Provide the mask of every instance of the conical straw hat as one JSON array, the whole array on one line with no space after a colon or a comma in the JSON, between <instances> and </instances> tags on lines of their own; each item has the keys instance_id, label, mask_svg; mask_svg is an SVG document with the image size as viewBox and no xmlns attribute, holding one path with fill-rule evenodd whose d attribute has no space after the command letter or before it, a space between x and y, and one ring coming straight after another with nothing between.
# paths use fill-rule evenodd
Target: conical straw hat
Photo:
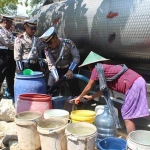
<instances>
[{"instance_id":1,"label":"conical straw hat","mask_svg":"<svg viewBox=\"0 0 150 150\"><path fill-rule=\"evenodd\" d=\"M91 51L82 64L79 66L77 67L82 67L96 62L105 61L110 59L107 59L97 54L92 51Z\"/></svg>"}]
</instances>

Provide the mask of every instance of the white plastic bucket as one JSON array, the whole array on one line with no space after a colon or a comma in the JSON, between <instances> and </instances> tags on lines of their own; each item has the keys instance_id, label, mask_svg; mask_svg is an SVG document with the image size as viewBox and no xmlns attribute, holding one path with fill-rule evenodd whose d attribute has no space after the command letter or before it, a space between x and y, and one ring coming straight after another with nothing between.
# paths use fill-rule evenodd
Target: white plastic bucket
<instances>
[{"instance_id":1,"label":"white plastic bucket","mask_svg":"<svg viewBox=\"0 0 150 150\"><path fill-rule=\"evenodd\" d=\"M127 141L127 145L129 150L150 150L150 131L142 130L137 130L132 132L131 132L128 137Z\"/></svg>"},{"instance_id":2,"label":"white plastic bucket","mask_svg":"<svg viewBox=\"0 0 150 150\"><path fill-rule=\"evenodd\" d=\"M59 109L53 109L49 110L46 110L44 113L44 117L45 119L49 119L51 117L64 117L69 119L69 112L65 110Z\"/></svg>"},{"instance_id":3,"label":"white plastic bucket","mask_svg":"<svg viewBox=\"0 0 150 150\"><path fill-rule=\"evenodd\" d=\"M42 150L53 150L57 149L58 150L62 150L63 147L63 150L67 150L67 144L65 136L65 129L68 124L68 119L67 119L63 117L56 117L58 118L51 117L51 118L43 120L44 121L39 122L38 127L37 125L37 129L40 135L41 147Z\"/></svg>"},{"instance_id":4,"label":"white plastic bucket","mask_svg":"<svg viewBox=\"0 0 150 150\"><path fill-rule=\"evenodd\" d=\"M95 148L96 142L97 130L95 126L93 124L85 122L76 122L78 123L73 123L67 126L66 130L65 131L67 138L67 150L94 150Z\"/></svg>"},{"instance_id":5,"label":"white plastic bucket","mask_svg":"<svg viewBox=\"0 0 150 150\"><path fill-rule=\"evenodd\" d=\"M35 123L40 121L42 117L42 113L40 112L36 112L26 111L24 112L18 113L15 118L16 127L18 138L19 148L22 150L36 150L40 148L41 147L39 133L37 131L37 123Z\"/></svg>"},{"instance_id":6,"label":"white plastic bucket","mask_svg":"<svg viewBox=\"0 0 150 150\"><path fill-rule=\"evenodd\" d=\"M105 105L97 105L95 108L96 115L102 114L104 111L104 106L107 106ZM118 117L118 112L117 108L114 107L115 111Z\"/></svg>"}]
</instances>

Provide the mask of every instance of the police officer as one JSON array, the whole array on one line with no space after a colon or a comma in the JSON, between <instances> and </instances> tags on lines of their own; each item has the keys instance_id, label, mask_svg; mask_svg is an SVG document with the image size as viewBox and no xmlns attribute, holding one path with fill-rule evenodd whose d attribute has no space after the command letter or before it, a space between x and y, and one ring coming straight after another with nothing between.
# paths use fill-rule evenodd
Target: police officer
<instances>
[{"instance_id":1,"label":"police officer","mask_svg":"<svg viewBox=\"0 0 150 150\"><path fill-rule=\"evenodd\" d=\"M78 95L80 92L78 81L77 79L73 79L73 72L75 72L76 67L78 64L80 60L80 57L79 52L75 44L69 39L67 39L59 38L56 33L54 27L50 27L40 38L47 44L47 47L45 49L45 53L46 59L48 63L48 67L50 71L48 83L48 86L52 86L52 84L56 81L58 81L61 77L65 75L67 76L69 80L68 81L69 86L72 96Z\"/></svg>"},{"instance_id":2,"label":"police officer","mask_svg":"<svg viewBox=\"0 0 150 150\"><path fill-rule=\"evenodd\" d=\"M7 87L8 88L7 95L5 95L9 98L13 98L14 94L14 84L15 68L14 53L14 37L12 33L10 32L10 28L13 22L14 18L13 16L2 16L2 22L0 26L0 85L1 87L5 77L6 77Z\"/></svg>"},{"instance_id":3,"label":"police officer","mask_svg":"<svg viewBox=\"0 0 150 150\"><path fill-rule=\"evenodd\" d=\"M41 43L43 43L38 37L35 36L36 31L37 27L37 20L35 19L31 19L29 20L25 20L24 23L25 32L15 39L14 50L14 58L16 62L17 67L17 71L19 72L24 70L25 69L32 69L34 71L42 71L43 63L42 57L41 53L43 49L44 49L45 45L41 47Z\"/></svg>"}]
</instances>

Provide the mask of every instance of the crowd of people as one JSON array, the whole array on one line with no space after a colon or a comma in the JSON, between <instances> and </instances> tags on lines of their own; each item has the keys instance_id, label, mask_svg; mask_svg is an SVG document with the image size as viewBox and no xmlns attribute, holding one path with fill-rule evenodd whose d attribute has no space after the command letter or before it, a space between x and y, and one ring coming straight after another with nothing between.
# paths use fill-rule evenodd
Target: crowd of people
<instances>
[{"instance_id":1,"label":"crowd of people","mask_svg":"<svg viewBox=\"0 0 150 150\"><path fill-rule=\"evenodd\" d=\"M125 99L121 109L122 116L124 120L128 134L136 129L133 119L143 117L149 115L147 99L147 93L145 80L139 74L132 70L127 68L123 71L124 67L121 65L113 65L105 64L106 59L93 52L93 53L88 56L80 67L87 65L91 72L91 76L89 81L82 93L79 88L78 80L73 77L73 73L76 73L80 60L80 56L79 51L73 41L69 39L60 38L57 34L54 27L50 27L42 36L38 37L36 35L37 24L37 20L35 19L24 20L24 24L25 32L21 34L16 37L12 34L13 22L14 18L10 16L3 16L1 25L0 26L0 87L6 77L8 95L12 98L14 97L14 79L15 73L21 72L25 69L31 69L34 71L44 71L44 66L43 62L42 53L44 53L46 58L49 71L48 87L52 86L54 82L58 81L64 75L68 77L68 82L71 92L72 96L79 96L73 99L77 105L83 97L90 101L96 97L100 97L103 93L103 91L99 91L93 95L87 95L90 90L96 81L100 81L99 74L95 66L98 62L102 64L105 78L106 78L108 88L121 93L125 94Z\"/></svg>"}]
</instances>

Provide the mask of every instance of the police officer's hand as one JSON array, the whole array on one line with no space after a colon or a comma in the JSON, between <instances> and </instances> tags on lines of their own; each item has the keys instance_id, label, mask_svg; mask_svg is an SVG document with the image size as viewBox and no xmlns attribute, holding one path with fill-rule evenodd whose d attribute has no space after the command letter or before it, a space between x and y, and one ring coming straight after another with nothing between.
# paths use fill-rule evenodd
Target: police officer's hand
<instances>
[{"instance_id":1,"label":"police officer's hand","mask_svg":"<svg viewBox=\"0 0 150 150\"><path fill-rule=\"evenodd\" d=\"M73 77L73 72L70 70L69 69L65 75L66 76L70 79L74 78Z\"/></svg>"},{"instance_id":2,"label":"police officer's hand","mask_svg":"<svg viewBox=\"0 0 150 150\"><path fill-rule=\"evenodd\" d=\"M40 71L43 72L44 72L44 71L43 67L40 67Z\"/></svg>"},{"instance_id":3,"label":"police officer's hand","mask_svg":"<svg viewBox=\"0 0 150 150\"><path fill-rule=\"evenodd\" d=\"M58 78L56 78L55 81L56 82L60 79Z\"/></svg>"},{"instance_id":4,"label":"police officer's hand","mask_svg":"<svg viewBox=\"0 0 150 150\"><path fill-rule=\"evenodd\" d=\"M17 66L15 72L16 73L21 73L22 71L23 70L18 70Z\"/></svg>"}]
</instances>

